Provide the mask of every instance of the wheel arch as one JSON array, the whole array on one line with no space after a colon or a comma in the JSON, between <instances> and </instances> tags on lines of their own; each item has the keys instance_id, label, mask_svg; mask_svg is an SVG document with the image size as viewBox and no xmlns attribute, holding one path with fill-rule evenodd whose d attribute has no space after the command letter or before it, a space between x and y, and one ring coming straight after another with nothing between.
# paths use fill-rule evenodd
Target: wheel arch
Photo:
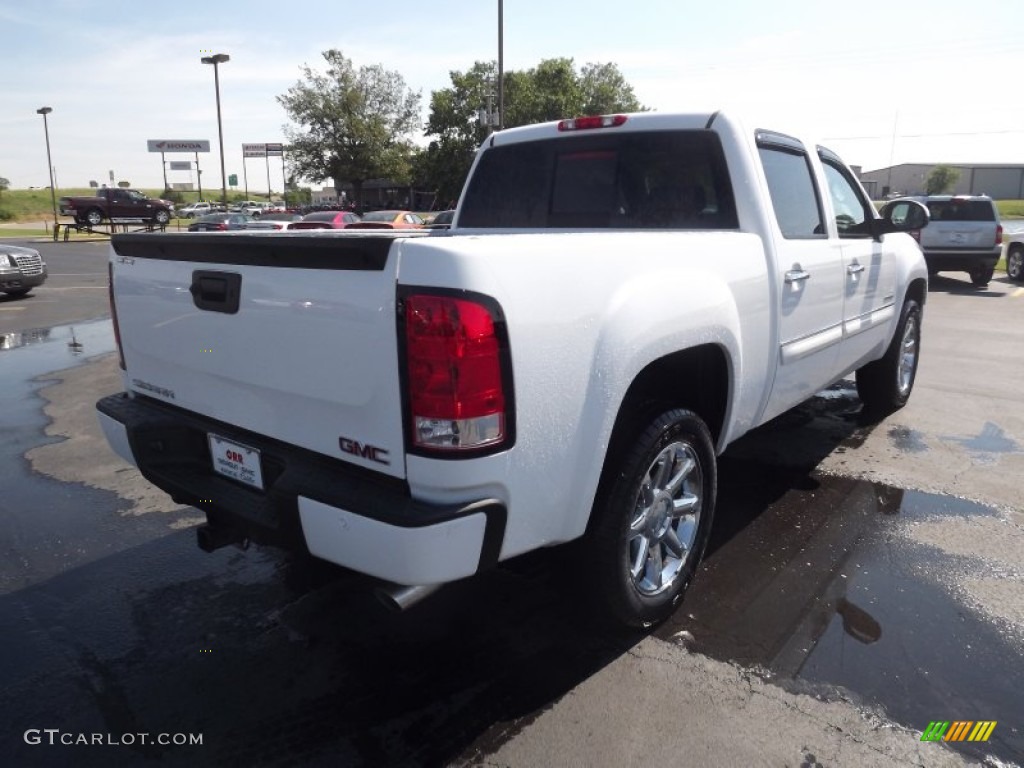
<instances>
[{"instance_id":1,"label":"wheel arch","mask_svg":"<svg viewBox=\"0 0 1024 768\"><path fill-rule=\"evenodd\" d=\"M908 286L905 297L904 302L908 299L915 299L923 309L925 305L928 291L927 282L924 278L915 278Z\"/></svg>"},{"instance_id":2,"label":"wheel arch","mask_svg":"<svg viewBox=\"0 0 1024 768\"><path fill-rule=\"evenodd\" d=\"M694 412L705 422L712 436L713 444L718 445L725 426L733 389L732 366L727 352L721 345L708 343L671 353L649 363L634 378L623 396L616 415L602 466L597 494L606 493L609 481L610 467L615 466L637 431L642 429L662 412L675 408L685 408ZM594 520L592 515L587 527L591 527Z\"/></svg>"}]
</instances>

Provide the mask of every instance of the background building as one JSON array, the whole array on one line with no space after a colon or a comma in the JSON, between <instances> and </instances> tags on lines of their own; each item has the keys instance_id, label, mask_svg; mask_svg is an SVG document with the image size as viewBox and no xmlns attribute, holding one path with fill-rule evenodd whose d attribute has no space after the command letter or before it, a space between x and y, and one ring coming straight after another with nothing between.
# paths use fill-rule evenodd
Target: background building
<instances>
[{"instance_id":1,"label":"background building","mask_svg":"<svg viewBox=\"0 0 1024 768\"><path fill-rule=\"evenodd\" d=\"M946 164L960 172L960 176L950 193L957 194L986 194L995 199L1006 200L1024 199L1024 164L976 164L972 165ZM902 164L860 174L860 180L872 199L883 199L889 194L923 194L928 175L938 164Z\"/></svg>"}]
</instances>

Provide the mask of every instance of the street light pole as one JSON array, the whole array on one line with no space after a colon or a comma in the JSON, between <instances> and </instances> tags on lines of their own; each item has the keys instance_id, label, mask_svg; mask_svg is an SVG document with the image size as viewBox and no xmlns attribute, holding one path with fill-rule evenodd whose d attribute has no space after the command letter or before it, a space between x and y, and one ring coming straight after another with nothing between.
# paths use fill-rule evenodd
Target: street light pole
<instances>
[{"instance_id":1,"label":"street light pole","mask_svg":"<svg viewBox=\"0 0 1024 768\"><path fill-rule=\"evenodd\" d=\"M227 192L222 124L219 88L219 73L218 64L227 62L231 59L228 54L219 53L212 56L201 58L201 62L205 64L212 64L214 68L219 142L221 171L222 173L222 201L226 206L227 202Z\"/></svg>"},{"instance_id":2,"label":"street light pole","mask_svg":"<svg viewBox=\"0 0 1024 768\"><path fill-rule=\"evenodd\" d=\"M54 176L49 140L47 115L53 111L51 107L45 106L37 109L37 114L41 114L44 119L44 129L46 141L48 168L51 192L52 208L54 220L54 225L55 231L58 223Z\"/></svg>"},{"instance_id":3,"label":"street light pole","mask_svg":"<svg viewBox=\"0 0 1024 768\"><path fill-rule=\"evenodd\" d=\"M504 126L503 74L503 0L498 0L498 129L502 130Z\"/></svg>"}]
</instances>

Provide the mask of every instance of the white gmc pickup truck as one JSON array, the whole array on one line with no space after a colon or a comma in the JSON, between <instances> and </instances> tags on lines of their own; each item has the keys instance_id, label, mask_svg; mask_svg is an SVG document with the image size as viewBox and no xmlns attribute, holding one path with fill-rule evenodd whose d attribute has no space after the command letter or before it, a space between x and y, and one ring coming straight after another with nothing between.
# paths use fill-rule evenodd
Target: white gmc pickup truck
<instances>
[{"instance_id":1,"label":"white gmc pickup truck","mask_svg":"<svg viewBox=\"0 0 1024 768\"><path fill-rule=\"evenodd\" d=\"M908 200L878 215L851 171L828 149L723 113L603 115L506 130L491 136L479 150L450 230L416 233L130 234L114 236L110 266L111 302L126 391L98 402L99 417L112 448L177 501L206 511L198 542L204 550L247 541L291 547L380 579L398 604L408 605L437 587L531 550L578 540L580 582L618 621L645 626L669 615L689 585L710 534L717 496L716 456L740 436L854 371L864 406L885 413L908 401L917 368L928 273L918 245L907 232L927 225L927 208Z\"/></svg>"}]
</instances>

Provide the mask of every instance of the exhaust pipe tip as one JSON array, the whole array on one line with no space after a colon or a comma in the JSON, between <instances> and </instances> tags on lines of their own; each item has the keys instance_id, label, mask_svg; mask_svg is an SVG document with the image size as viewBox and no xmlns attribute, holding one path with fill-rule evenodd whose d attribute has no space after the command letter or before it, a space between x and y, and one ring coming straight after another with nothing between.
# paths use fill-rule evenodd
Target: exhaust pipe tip
<instances>
[{"instance_id":1,"label":"exhaust pipe tip","mask_svg":"<svg viewBox=\"0 0 1024 768\"><path fill-rule=\"evenodd\" d=\"M412 586L406 586L394 584L376 587L374 593L380 602L393 612L402 612L410 608L443 587L443 584Z\"/></svg>"},{"instance_id":2,"label":"exhaust pipe tip","mask_svg":"<svg viewBox=\"0 0 1024 768\"><path fill-rule=\"evenodd\" d=\"M197 541L199 548L208 553L232 544L238 544L244 541L244 536L234 529L221 526L214 526L205 522L196 529Z\"/></svg>"}]
</instances>

